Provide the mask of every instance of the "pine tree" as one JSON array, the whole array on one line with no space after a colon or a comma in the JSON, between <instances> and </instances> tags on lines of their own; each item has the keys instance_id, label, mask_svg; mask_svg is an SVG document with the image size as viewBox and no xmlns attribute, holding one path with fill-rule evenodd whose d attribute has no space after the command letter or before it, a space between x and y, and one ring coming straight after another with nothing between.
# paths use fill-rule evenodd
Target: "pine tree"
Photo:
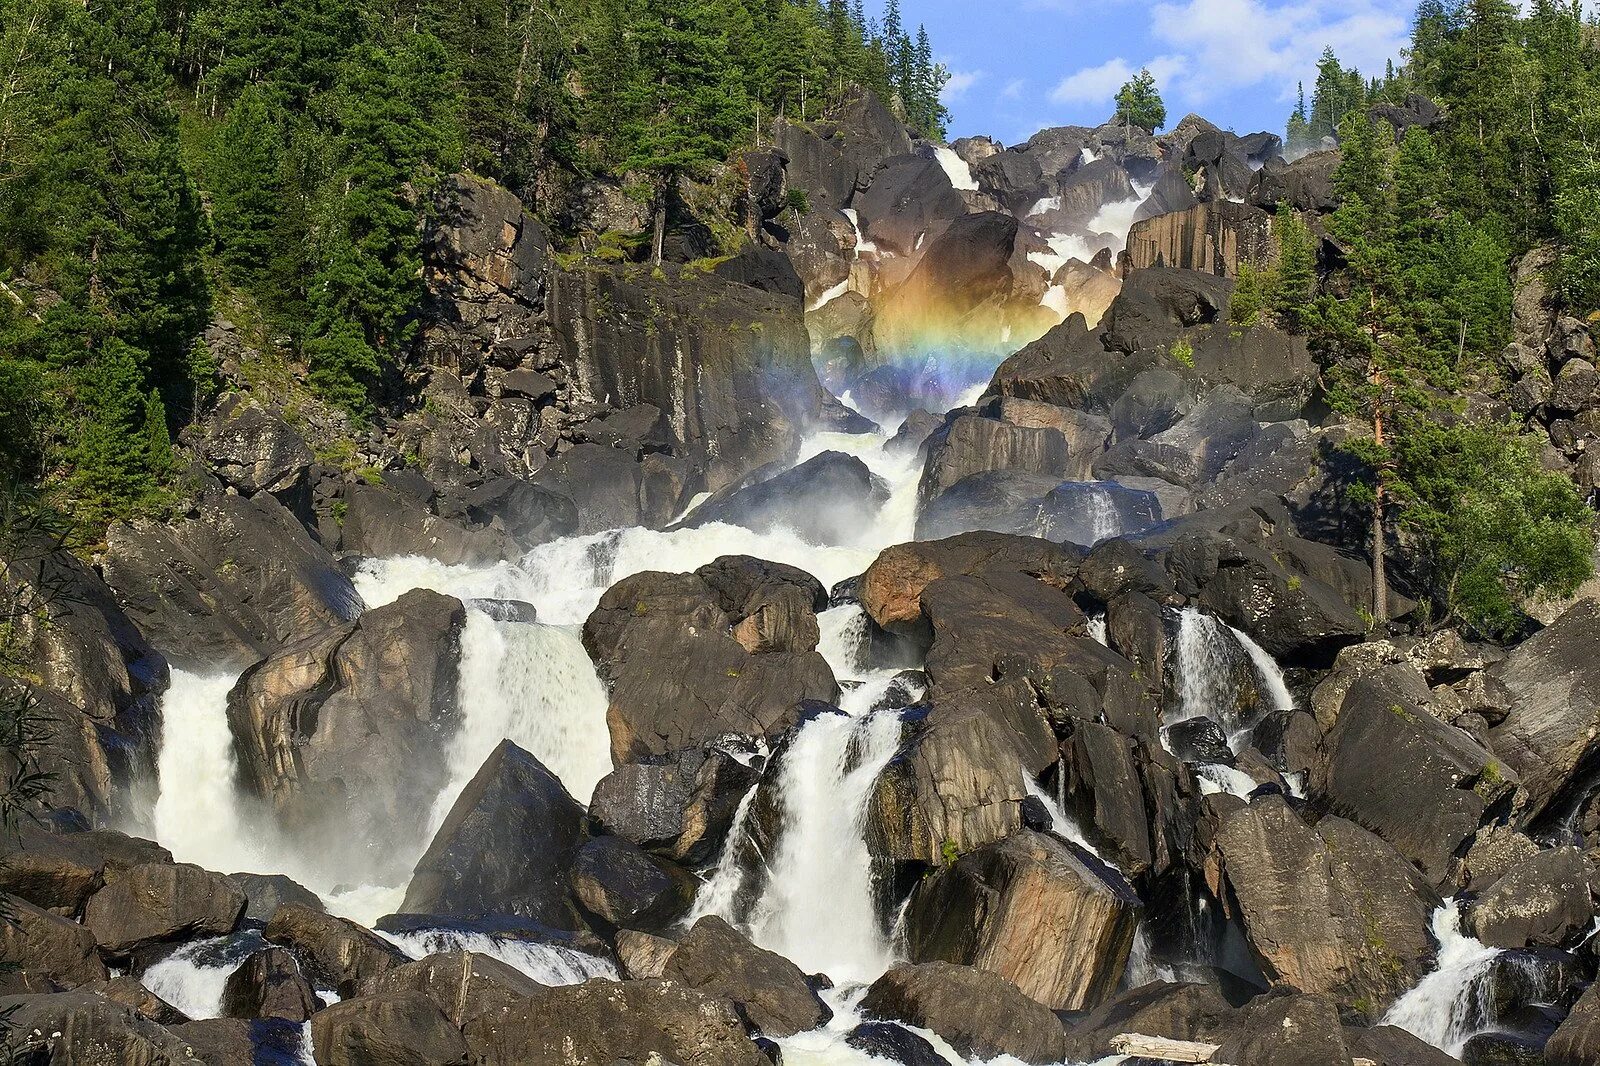
<instances>
[{"instance_id":1,"label":"pine tree","mask_svg":"<svg viewBox=\"0 0 1600 1066\"><path fill-rule=\"evenodd\" d=\"M1309 228L1289 204L1280 203L1273 221L1273 235L1277 250L1276 283L1272 303L1274 312L1291 330L1298 331L1304 328L1305 315L1313 300L1317 284L1315 239Z\"/></svg>"},{"instance_id":2,"label":"pine tree","mask_svg":"<svg viewBox=\"0 0 1600 1066\"><path fill-rule=\"evenodd\" d=\"M1286 131L1286 144L1291 153L1302 150L1310 145L1309 126L1306 108L1306 101L1303 81L1298 86L1298 95L1297 104L1288 121Z\"/></svg>"},{"instance_id":3,"label":"pine tree","mask_svg":"<svg viewBox=\"0 0 1600 1066\"><path fill-rule=\"evenodd\" d=\"M1142 128L1148 133L1152 133L1166 123L1166 109L1155 83L1155 79L1148 69L1144 68L1132 79L1123 85L1117 94L1115 121Z\"/></svg>"},{"instance_id":4,"label":"pine tree","mask_svg":"<svg viewBox=\"0 0 1600 1066\"><path fill-rule=\"evenodd\" d=\"M212 218L217 230L222 262L231 279L265 297L273 292L274 267L283 251L282 208L288 193L283 175L283 138L264 91L253 86L246 89L231 108L219 132L208 165L208 183L212 197Z\"/></svg>"},{"instance_id":5,"label":"pine tree","mask_svg":"<svg viewBox=\"0 0 1600 1066\"><path fill-rule=\"evenodd\" d=\"M1366 107L1366 86L1357 70L1344 68L1331 48L1326 48L1318 64L1318 75L1314 88L1310 113L1307 123L1309 137L1313 143L1335 136L1347 114Z\"/></svg>"}]
</instances>

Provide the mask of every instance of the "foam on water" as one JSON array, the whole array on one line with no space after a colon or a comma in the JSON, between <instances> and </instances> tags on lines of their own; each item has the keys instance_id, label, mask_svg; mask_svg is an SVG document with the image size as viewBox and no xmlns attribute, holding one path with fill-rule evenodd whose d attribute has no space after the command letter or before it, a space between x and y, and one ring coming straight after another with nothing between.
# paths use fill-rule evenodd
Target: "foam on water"
<instances>
[{"instance_id":1,"label":"foam on water","mask_svg":"<svg viewBox=\"0 0 1600 1066\"><path fill-rule=\"evenodd\" d=\"M1480 1000L1481 980L1501 950L1483 944L1461 930L1460 901L1453 899L1436 909L1432 917L1432 933L1439 946L1436 968L1390 1006L1381 1023L1402 1028L1448 1054L1459 1058L1468 1039L1487 1025L1486 1010Z\"/></svg>"},{"instance_id":2,"label":"foam on water","mask_svg":"<svg viewBox=\"0 0 1600 1066\"><path fill-rule=\"evenodd\" d=\"M521 972L537 983L546 986L571 985L598 978L610 980L619 980L619 974L611 962L566 946L491 935L483 932L442 928L401 933L378 932L381 936L414 960L433 954L460 951L492 957Z\"/></svg>"},{"instance_id":3,"label":"foam on water","mask_svg":"<svg viewBox=\"0 0 1600 1066\"><path fill-rule=\"evenodd\" d=\"M976 191L979 187L966 161L952 149L947 147L935 147L936 159L950 180L952 187L959 191Z\"/></svg>"},{"instance_id":4,"label":"foam on water","mask_svg":"<svg viewBox=\"0 0 1600 1066\"><path fill-rule=\"evenodd\" d=\"M192 1019L198 1020L220 1017L224 987L227 980L249 955L265 947L266 943L259 933L246 932L192 941L181 946L165 958L148 967L140 977L141 983L151 992Z\"/></svg>"}]
</instances>

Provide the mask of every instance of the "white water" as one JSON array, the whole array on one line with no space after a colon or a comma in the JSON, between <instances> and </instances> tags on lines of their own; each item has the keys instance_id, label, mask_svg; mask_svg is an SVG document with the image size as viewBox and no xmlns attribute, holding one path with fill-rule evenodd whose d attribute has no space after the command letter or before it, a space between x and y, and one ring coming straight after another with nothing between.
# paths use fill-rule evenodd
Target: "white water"
<instances>
[{"instance_id":1,"label":"white water","mask_svg":"<svg viewBox=\"0 0 1600 1066\"><path fill-rule=\"evenodd\" d=\"M1108 645L1109 640L1107 619L1105 613L1099 613L1088 618L1087 626L1090 637L1102 645Z\"/></svg>"},{"instance_id":2,"label":"white water","mask_svg":"<svg viewBox=\"0 0 1600 1066\"><path fill-rule=\"evenodd\" d=\"M1042 789L1025 771L1022 776L1027 795L1035 798L1042 802L1050 816L1052 831L1106 862L1098 851L1083 833L1075 820L1065 812L1061 797L1051 795Z\"/></svg>"},{"instance_id":3,"label":"white water","mask_svg":"<svg viewBox=\"0 0 1600 1066\"><path fill-rule=\"evenodd\" d=\"M1229 630L1240 643L1251 660L1258 683L1264 689L1263 693L1271 701L1273 710L1284 711L1295 709L1295 700L1288 687L1284 673L1275 659L1246 633L1230 626Z\"/></svg>"},{"instance_id":4,"label":"white water","mask_svg":"<svg viewBox=\"0 0 1600 1066\"><path fill-rule=\"evenodd\" d=\"M848 278L822 292L806 309L808 313L817 311L849 290L849 282Z\"/></svg>"},{"instance_id":5,"label":"white water","mask_svg":"<svg viewBox=\"0 0 1600 1066\"><path fill-rule=\"evenodd\" d=\"M1398 1026L1451 1055L1459 1058L1467 1040L1485 1025L1487 1012L1480 998L1480 981L1500 952L1461 931L1460 901L1452 899L1436 910L1432 918L1432 934L1440 946L1435 969L1389 1007L1381 1023Z\"/></svg>"},{"instance_id":6,"label":"white water","mask_svg":"<svg viewBox=\"0 0 1600 1066\"><path fill-rule=\"evenodd\" d=\"M855 240L854 259L860 259L863 253L878 254L879 251L875 243L867 240L862 232L858 214L854 208L844 208L841 213L845 215L851 223L854 230Z\"/></svg>"},{"instance_id":7,"label":"white water","mask_svg":"<svg viewBox=\"0 0 1600 1066\"><path fill-rule=\"evenodd\" d=\"M949 178L953 188L959 191L976 191L979 187L972 175L969 165L953 149L946 147L935 147L935 156L938 162Z\"/></svg>"},{"instance_id":8,"label":"white water","mask_svg":"<svg viewBox=\"0 0 1600 1066\"><path fill-rule=\"evenodd\" d=\"M226 713L227 696L237 680L237 673L199 674L175 668L162 702L162 735L157 767L159 791L154 807L154 825L157 838L179 861L196 863L227 872L249 872L262 857L252 842L253 834L243 831L236 789L236 765Z\"/></svg>"},{"instance_id":9,"label":"white water","mask_svg":"<svg viewBox=\"0 0 1600 1066\"><path fill-rule=\"evenodd\" d=\"M229 938L217 937L185 944L166 958L147 968L140 979L145 988L192 1019L207 1019L220 1017L223 992L227 979L240 964L238 960L222 966L205 964L197 958L224 943Z\"/></svg>"},{"instance_id":10,"label":"white water","mask_svg":"<svg viewBox=\"0 0 1600 1066\"><path fill-rule=\"evenodd\" d=\"M1212 616L1189 606L1180 612L1177 636L1174 647L1176 679L1178 683L1178 708L1170 721L1174 723L1204 717L1216 720L1230 734L1239 726L1234 708L1237 695L1234 689L1226 626Z\"/></svg>"},{"instance_id":11,"label":"white water","mask_svg":"<svg viewBox=\"0 0 1600 1066\"><path fill-rule=\"evenodd\" d=\"M478 932L449 929L434 929L404 933L378 933L412 959L420 959L431 954L456 951L469 952L494 958L521 972L539 984L547 986L571 985L595 978L619 980L616 968L608 961L562 945L541 943Z\"/></svg>"}]
</instances>

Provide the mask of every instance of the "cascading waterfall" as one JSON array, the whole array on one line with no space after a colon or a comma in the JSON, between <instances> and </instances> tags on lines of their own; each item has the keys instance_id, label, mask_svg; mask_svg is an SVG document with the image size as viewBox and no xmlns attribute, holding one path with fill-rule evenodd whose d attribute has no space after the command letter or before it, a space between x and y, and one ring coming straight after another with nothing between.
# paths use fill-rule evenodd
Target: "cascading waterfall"
<instances>
[{"instance_id":1,"label":"cascading waterfall","mask_svg":"<svg viewBox=\"0 0 1600 1066\"><path fill-rule=\"evenodd\" d=\"M266 947L267 943L258 931L247 930L239 933L189 942L146 969L140 978L141 983L151 992L195 1020L215 1018L221 1016L224 987L228 978L251 954Z\"/></svg>"},{"instance_id":2,"label":"cascading waterfall","mask_svg":"<svg viewBox=\"0 0 1600 1066\"><path fill-rule=\"evenodd\" d=\"M1171 719L1173 723L1204 717L1215 719L1230 733L1239 726L1232 708L1235 693L1227 642L1227 627L1211 616L1191 607L1180 611L1174 650L1176 675L1178 686L1178 706Z\"/></svg>"},{"instance_id":3,"label":"cascading waterfall","mask_svg":"<svg viewBox=\"0 0 1600 1066\"><path fill-rule=\"evenodd\" d=\"M1485 945L1461 930L1460 901L1452 899L1434 911L1431 931L1439 946L1436 968L1390 1006L1381 1023L1397 1026L1451 1055L1459 1058L1468 1039L1493 1024L1482 998L1483 978L1501 950Z\"/></svg>"},{"instance_id":4,"label":"cascading waterfall","mask_svg":"<svg viewBox=\"0 0 1600 1066\"><path fill-rule=\"evenodd\" d=\"M547 986L571 985L595 978L619 980L616 968L608 961L560 944L541 943L479 932L453 929L431 929L401 933L379 932L382 937L413 959L420 959L428 955L449 952L469 952L494 958L521 972L539 984Z\"/></svg>"},{"instance_id":5,"label":"cascading waterfall","mask_svg":"<svg viewBox=\"0 0 1600 1066\"><path fill-rule=\"evenodd\" d=\"M236 673L199 674L173 667L169 687L162 700L162 735L157 767L159 792L152 812L157 839L180 861L193 862L229 872L249 871L263 858L253 833L244 832L236 788L236 766L226 712L227 697L239 677Z\"/></svg>"}]
</instances>

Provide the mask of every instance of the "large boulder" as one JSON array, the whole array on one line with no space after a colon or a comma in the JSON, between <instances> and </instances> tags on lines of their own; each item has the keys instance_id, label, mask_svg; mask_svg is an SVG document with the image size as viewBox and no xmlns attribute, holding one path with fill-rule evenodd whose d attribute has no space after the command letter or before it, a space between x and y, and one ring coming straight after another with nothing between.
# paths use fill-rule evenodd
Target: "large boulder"
<instances>
[{"instance_id":1,"label":"large boulder","mask_svg":"<svg viewBox=\"0 0 1600 1066\"><path fill-rule=\"evenodd\" d=\"M469 1062L468 1048L459 1031L432 1000L418 992L395 992L364 996L334 1005L318 1013L310 1022L316 1066L450 1066Z\"/></svg>"},{"instance_id":2,"label":"large boulder","mask_svg":"<svg viewBox=\"0 0 1600 1066\"><path fill-rule=\"evenodd\" d=\"M79 915L88 897L123 871L147 863L172 863L172 854L155 843L112 830L56 833L25 822L4 834L4 847L0 854L0 890L47 910L70 917Z\"/></svg>"},{"instance_id":3,"label":"large boulder","mask_svg":"<svg viewBox=\"0 0 1600 1066\"><path fill-rule=\"evenodd\" d=\"M281 947L269 947L251 954L227 979L223 987L221 1006L224 1016L243 1019L278 1018L297 1023L304 1022L322 1006L318 997L303 975L293 953Z\"/></svg>"},{"instance_id":4,"label":"large boulder","mask_svg":"<svg viewBox=\"0 0 1600 1066\"><path fill-rule=\"evenodd\" d=\"M1600 982L1591 985L1577 1001L1566 1018L1551 1036L1544 1048L1544 1062L1550 1066L1587 1066L1600 1059Z\"/></svg>"},{"instance_id":5,"label":"large boulder","mask_svg":"<svg viewBox=\"0 0 1600 1066\"><path fill-rule=\"evenodd\" d=\"M428 996L459 1029L480 1015L505 1013L517 1007L527 998L538 994L544 987L520 971L496 958L474 952L452 951L434 954L390 970L370 982L365 990L370 993L416 992Z\"/></svg>"},{"instance_id":6,"label":"large boulder","mask_svg":"<svg viewBox=\"0 0 1600 1066\"><path fill-rule=\"evenodd\" d=\"M447 565L481 566L521 557L518 543L501 528L469 528L464 522L432 514L424 500L386 485L357 482L347 485L342 496L346 509L340 529L340 546L344 551L371 558L421 555Z\"/></svg>"},{"instance_id":7,"label":"large boulder","mask_svg":"<svg viewBox=\"0 0 1600 1066\"><path fill-rule=\"evenodd\" d=\"M806 190L814 206L848 207L857 191L871 183L875 171L882 161L911 152L912 139L890 107L870 89L851 85L826 121L805 123L778 123L774 142L788 159L789 185Z\"/></svg>"},{"instance_id":8,"label":"large boulder","mask_svg":"<svg viewBox=\"0 0 1600 1066\"><path fill-rule=\"evenodd\" d=\"M296 833L330 832L333 839L362 842L371 864L358 869L401 876L426 826L433 799L449 778L446 745L458 722L457 692L459 643L466 615L460 600L416 589L354 621L306 637L246 671L230 695L227 712L244 791L270 801L283 825Z\"/></svg>"},{"instance_id":9,"label":"large boulder","mask_svg":"<svg viewBox=\"0 0 1600 1066\"><path fill-rule=\"evenodd\" d=\"M197 936L219 936L233 931L242 916L246 900L243 892L222 876L189 864L144 864L126 871L93 895L85 906L84 922L108 958L123 959L142 948Z\"/></svg>"},{"instance_id":10,"label":"large boulder","mask_svg":"<svg viewBox=\"0 0 1600 1066\"><path fill-rule=\"evenodd\" d=\"M540 762L509 740L502 740L464 789L417 866L401 908L406 912L474 917L498 914L517 914L559 929L578 929L584 927L569 898L571 866L587 834L584 809Z\"/></svg>"},{"instance_id":11,"label":"large boulder","mask_svg":"<svg viewBox=\"0 0 1600 1066\"><path fill-rule=\"evenodd\" d=\"M952 486L974 473L999 470L1013 470L1065 480L1069 473L1067 441L1058 429L1013 426L996 420L969 414L956 417L930 439L924 470L919 486L919 502L925 506Z\"/></svg>"},{"instance_id":12,"label":"large boulder","mask_svg":"<svg viewBox=\"0 0 1600 1066\"><path fill-rule=\"evenodd\" d=\"M1118 986L1138 922L1139 904L1133 890L1117 871L1076 846L1042 833L1024 831L963 856L918 885L904 920L911 959L916 962L942 961L974 966L1003 976L1035 1000L1053 1009L1076 1010L1092 1007Z\"/></svg>"},{"instance_id":13,"label":"large boulder","mask_svg":"<svg viewBox=\"0 0 1600 1066\"><path fill-rule=\"evenodd\" d=\"M68 988L107 979L107 970L98 953L95 935L88 927L41 909L18 897L2 896L7 919L0 923L0 960L9 970L51 981Z\"/></svg>"},{"instance_id":14,"label":"large boulder","mask_svg":"<svg viewBox=\"0 0 1600 1066\"><path fill-rule=\"evenodd\" d=\"M1600 601L1584 599L1567 610L1555 622L1516 648L1492 673L1511 691L1514 700L1508 717L1490 733L1494 749L1517 774L1527 797L1519 813L1519 824L1528 825L1545 815L1576 786L1575 775L1589 762L1600 743L1600 660L1592 653L1600 639Z\"/></svg>"},{"instance_id":15,"label":"large boulder","mask_svg":"<svg viewBox=\"0 0 1600 1066\"><path fill-rule=\"evenodd\" d=\"M470 1020L463 1031L476 1062L489 1066L612 1066L619 1062L658 1061L699 1066L770 1066L770 1061L747 1034L733 1003L662 979L616 982L597 981L543 990L507 1011Z\"/></svg>"},{"instance_id":16,"label":"large boulder","mask_svg":"<svg viewBox=\"0 0 1600 1066\"><path fill-rule=\"evenodd\" d=\"M1215 986L1203 984L1153 981L1127 990L1104 1002L1069 1027L1069 1059L1095 1060L1113 1054L1111 1040L1120 1035L1135 1033L1176 1040L1214 1043L1225 1034L1235 1010Z\"/></svg>"},{"instance_id":17,"label":"large boulder","mask_svg":"<svg viewBox=\"0 0 1600 1066\"><path fill-rule=\"evenodd\" d=\"M695 747L670 753L658 762L623 764L596 785L589 813L608 834L619 836L667 858L699 864L713 860L733 820L740 801L758 779L756 772L722 751Z\"/></svg>"},{"instance_id":18,"label":"large boulder","mask_svg":"<svg viewBox=\"0 0 1600 1066\"><path fill-rule=\"evenodd\" d=\"M1018 258L1018 224L1014 217L989 210L957 217L940 233L925 243L915 268L902 284L882 294L875 302L873 336L879 349L894 352L921 352L936 344L989 345L1005 317L1005 306L1019 286L1014 263Z\"/></svg>"},{"instance_id":19,"label":"large boulder","mask_svg":"<svg viewBox=\"0 0 1600 1066\"><path fill-rule=\"evenodd\" d=\"M1148 351L1166 352L1185 330L1220 321L1232 296L1232 281L1203 272L1179 269L1168 266L1137 271L1129 277L1107 314L1105 340L1108 349L1125 353Z\"/></svg>"},{"instance_id":20,"label":"large boulder","mask_svg":"<svg viewBox=\"0 0 1600 1066\"><path fill-rule=\"evenodd\" d=\"M1223 818L1215 836L1215 858L1207 873L1214 892L1238 921L1253 956L1270 982L1308 992L1331 993L1343 1004L1374 1016L1429 970L1434 949L1429 934L1431 914L1441 901L1407 861L1386 843L1352 823L1330 816L1313 828L1304 823L1281 797L1268 797L1239 808Z\"/></svg>"},{"instance_id":21,"label":"large boulder","mask_svg":"<svg viewBox=\"0 0 1600 1066\"><path fill-rule=\"evenodd\" d=\"M1261 430L1254 418L1254 403L1239 390L1231 385L1222 385L1208 393L1176 423L1145 440L1122 440L1093 464L1096 477L1136 476L1154 477L1188 487L1202 486L1217 478L1229 464L1259 436Z\"/></svg>"},{"instance_id":22,"label":"large boulder","mask_svg":"<svg viewBox=\"0 0 1600 1066\"><path fill-rule=\"evenodd\" d=\"M908 154L887 160L872 177L871 185L853 201L864 235L878 247L897 256L912 256L918 249L919 242L931 232L964 215L967 210L966 200L954 188L948 174L935 158Z\"/></svg>"},{"instance_id":23,"label":"large boulder","mask_svg":"<svg viewBox=\"0 0 1600 1066\"><path fill-rule=\"evenodd\" d=\"M352 921L295 904L285 904L265 927L264 934L269 942L282 945L291 951L307 979L315 985L330 989L344 999L355 995L371 980L410 961L407 956L389 942Z\"/></svg>"},{"instance_id":24,"label":"large boulder","mask_svg":"<svg viewBox=\"0 0 1600 1066\"><path fill-rule=\"evenodd\" d=\"M887 489L859 458L827 450L792 469L751 486L712 498L699 506L684 520L685 527L696 528L715 522L741 526L761 534L781 529L791 530L814 544L831 544L852 541L871 523L888 496Z\"/></svg>"},{"instance_id":25,"label":"large boulder","mask_svg":"<svg viewBox=\"0 0 1600 1066\"><path fill-rule=\"evenodd\" d=\"M361 607L360 598L329 552L310 537L296 517L269 494L247 498L220 494L204 498L190 516L167 524L146 520L112 526L100 570L140 632L177 662L207 668L251 662L304 634L354 617Z\"/></svg>"},{"instance_id":26,"label":"large boulder","mask_svg":"<svg viewBox=\"0 0 1600 1066\"><path fill-rule=\"evenodd\" d=\"M43 1062L91 1066L174 1066L196 1060L193 1047L177 1034L141 1016L132 1008L87 991L50 994L0 998L0 1009L8 1020L8 1049L21 1062Z\"/></svg>"},{"instance_id":27,"label":"large boulder","mask_svg":"<svg viewBox=\"0 0 1600 1066\"><path fill-rule=\"evenodd\" d=\"M769 1037L783 1037L822 1026L832 1015L809 985L805 975L796 965L780 955L755 946L716 915L701 918L677 943L660 976L706 994L724 997L734 1002L757 1032Z\"/></svg>"},{"instance_id":28,"label":"large boulder","mask_svg":"<svg viewBox=\"0 0 1600 1066\"><path fill-rule=\"evenodd\" d=\"M1007 1054L1029 1064L1059 1063L1067 1057L1067 1039L1061 1023L1050 1009L1028 997L1003 977L972 967L933 962L896 965L872 984L860 1005L862 1012L870 1017L900 1021L933 1031L965 1058L988 1059Z\"/></svg>"},{"instance_id":29,"label":"large boulder","mask_svg":"<svg viewBox=\"0 0 1600 1066\"><path fill-rule=\"evenodd\" d=\"M1561 946L1589 927L1595 912L1589 889L1594 875L1594 865L1575 847L1564 847L1543 851L1515 865L1473 902L1466 921L1475 938L1493 947L1506 948Z\"/></svg>"},{"instance_id":30,"label":"large boulder","mask_svg":"<svg viewBox=\"0 0 1600 1066\"><path fill-rule=\"evenodd\" d=\"M666 928L683 914L691 904L697 882L680 867L649 854L636 845L618 837L604 836L588 841L575 853L569 875L574 897L588 914L611 926L641 930Z\"/></svg>"},{"instance_id":31,"label":"large boulder","mask_svg":"<svg viewBox=\"0 0 1600 1066\"><path fill-rule=\"evenodd\" d=\"M982 574L987 571L1033 574L1061 588L1071 581L1077 570L1077 555L1061 546L1041 539L977 532L929 542L916 542L893 546L883 551L863 576L860 587L861 604L877 625L896 632L914 632L922 618L922 592L932 583L944 577Z\"/></svg>"},{"instance_id":32,"label":"large boulder","mask_svg":"<svg viewBox=\"0 0 1600 1066\"><path fill-rule=\"evenodd\" d=\"M1344 1066L1352 1060L1345 1042L1338 1004L1333 997L1325 995L1264 996L1242 1009L1233 1031L1214 1054L1215 1061L1243 1066L1272 1066L1291 1061L1300 1066Z\"/></svg>"},{"instance_id":33,"label":"large boulder","mask_svg":"<svg viewBox=\"0 0 1600 1066\"><path fill-rule=\"evenodd\" d=\"M276 413L243 394L227 394L205 419L186 430L182 439L196 450L216 476L246 497L267 491L281 497L301 486L315 457L300 433Z\"/></svg>"}]
</instances>

